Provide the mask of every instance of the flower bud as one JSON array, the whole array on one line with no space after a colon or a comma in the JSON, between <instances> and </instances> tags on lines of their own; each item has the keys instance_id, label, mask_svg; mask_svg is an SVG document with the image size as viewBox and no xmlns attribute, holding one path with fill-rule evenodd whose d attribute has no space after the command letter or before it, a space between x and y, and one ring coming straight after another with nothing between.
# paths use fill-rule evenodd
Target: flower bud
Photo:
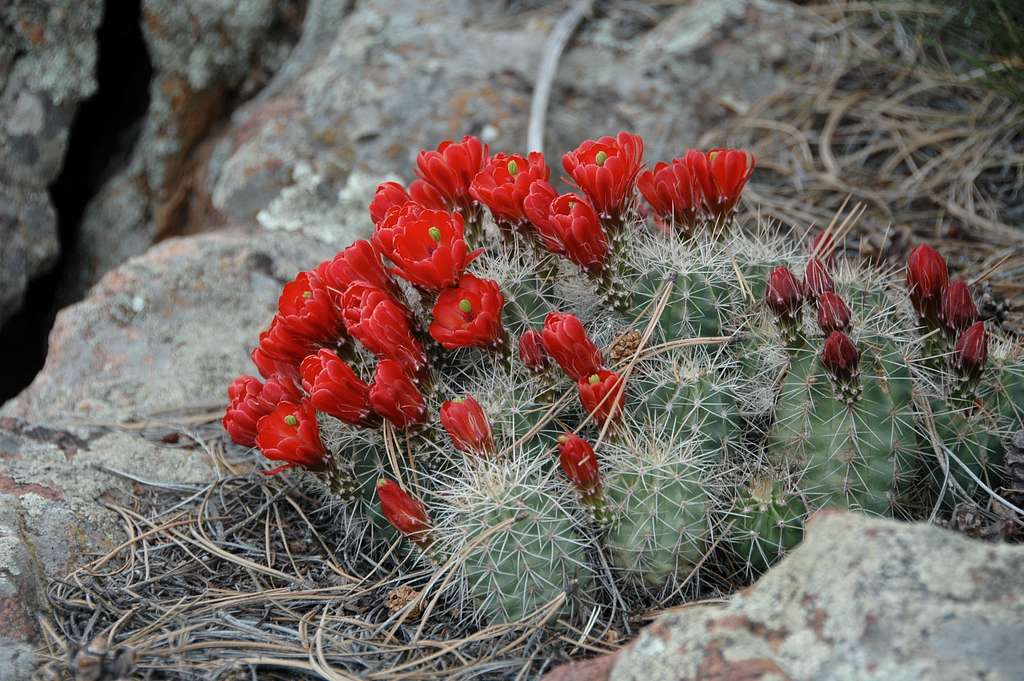
<instances>
[{"instance_id":1,"label":"flower bud","mask_svg":"<svg viewBox=\"0 0 1024 681\"><path fill-rule=\"evenodd\" d=\"M978 319L978 311L967 284L960 279L949 284L943 293L940 314L942 322L946 330L951 336L955 336L966 331Z\"/></svg>"},{"instance_id":2,"label":"flower bud","mask_svg":"<svg viewBox=\"0 0 1024 681\"><path fill-rule=\"evenodd\" d=\"M491 427L481 406L474 398L468 396L444 402L440 410L441 423L456 448L463 452L479 454L493 454L495 447Z\"/></svg>"},{"instance_id":3,"label":"flower bud","mask_svg":"<svg viewBox=\"0 0 1024 681\"><path fill-rule=\"evenodd\" d=\"M369 386L359 378L350 366L330 350L322 349L318 353L307 356L301 363L300 368L304 388L310 396L310 403L318 410L351 425L367 425L372 415L372 411L369 404Z\"/></svg>"},{"instance_id":4,"label":"flower bud","mask_svg":"<svg viewBox=\"0 0 1024 681\"><path fill-rule=\"evenodd\" d=\"M543 344L542 334L534 330L529 330L524 332L520 338L518 349L520 358L523 364L531 373L537 374L544 373L550 364L548 356Z\"/></svg>"},{"instance_id":5,"label":"flower bud","mask_svg":"<svg viewBox=\"0 0 1024 681\"><path fill-rule=\"evenodd\" d=\"M542 337L544 347L548 353L571 379L578 381L594 373L603 365L603 358L600 351L588 337L579 319L571 314L553 312L546 315Z\"/></svg>"},{"instance_id":6,"label":"flower bud","mask_svg":"<svg viewBox=\"0 0 1024 681\"><path fill-rule=\"evenodd\" d=\"M431 528L431 524L425 508L422 503L407 492L396 481L381 478L377 483L376 490L383 514L390 524L398 531L416 543L425 550L430 544L429 533Z\"/></svg>"},{"instance_id":7,"label":"flower bud","mask_svg":"<svg viewBox=\"0 0 1024 681\"><path fill-rule=\"evenodd\" d=\"M919 316L933 326L937 325L942 294L948 283L948 269L944 258L927 244L921 244L912 251L908 259L907 274L907 283L912 303Z\"/></svg>"},{"instance_id":8,"label":"flower bud","mask_svg":"<svg viewBox=\"0 0 1024 681\"><path fill-rule=\"evenodd\" d=\"M809 298L816 301L824 292L834 292L835 288L832 278L823 262L816 258L811 258L806 265L804 276L804 289Z\"/></svg>"},{"instance_id":9,"label":"flower bud","mask_svg":"<svg viewBox=\"0 0 1024 681\"><path fill-rule=\"evenodd\" d=\"M848 381L854 377L858 369L859 353L855 345L846 334L840 331L833 331L826 339L820 358L822 364L838 381Z\"/></svg>"},{"instance_id":10,"label":"flower bud","mask_svg":"<svg viewBox=\"0 0 1024 681\"><path fill-rule=\"evenodd\" d=\"M570 433L565 433L558 438L559 444L559 461L563 471L585 500L590 499L600 494L602 485L596 456L591 444L579 437Z\"/></svg>"},{"instance_id":11,"label":"flower bud","mask_svg":"<svg viewBox=\"0 0 1024 681\"><path fill-rule=\"evenodd\" d=\"M402 364L394 360L380 360L376 369L373 383L369 391L369 403L375 412L387 419L398 428L406 428L422 423L426 415L426 406L424 398Z\"/></svg>"},{"instance_id":12,"label":"flower bud","mask_svg":"<svg viewBox=\"0 0 1024 681\"><path fill-rule=\"evenodd\" d=\"M984 370L988 357L988 342L984 322L978 321L973 324L964 332L960 335L956 342L952 359L953 366L960 376L976 381L981 375Z\"/></svg>"},{"instance_id":13,"label":"flower bud","mask_svg":"<svg viewBox=\"0 0 1024 681\"><path fill-rule=\"evenodd\" d=\"M826 335L836 331L846 332L850 330L851 324L850 311L840 296L832 292L824 292L818 299L817 321L819 326Z\"/></svg>"},{"instance_id":14,"label":"flower bud","mask_svg":"<svg viewBox=\"0 0 1024 681\"><path fill-rule=\"evenodd\" d=\"M770 273L766 289L766 302L780 320L790 322L798 319L802 309L803 297L800 285L791 271L786 266L777 266Z\"/></svg>"}]
</instances>

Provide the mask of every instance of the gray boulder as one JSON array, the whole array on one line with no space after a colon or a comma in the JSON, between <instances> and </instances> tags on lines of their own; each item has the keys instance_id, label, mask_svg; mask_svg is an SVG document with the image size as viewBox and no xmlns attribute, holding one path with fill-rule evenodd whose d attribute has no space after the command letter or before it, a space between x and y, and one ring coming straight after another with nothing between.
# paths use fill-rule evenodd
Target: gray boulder
<instances>
[{"instance_id":1,"label":"gray boulder","mask_svg":"<svg viewBox=\"0 0 1024 681\"><path fill-rule=\"evenodd\" d=\"M984 544L925 524L908 524L834 512L817 515L803 544L756 584L724 605L706 605L682 609L663 615L612 661L609 681L703 681L731 679L750 681L862 681L867 680L1012 681L1024 676L1024 547Z\"/></svg>"},{"instance_id":2,"label":"gray boulder","mask_svg":"<svg viewBox=\"0 0 1024 681\"><path fill-rule=\"evenodd\" d=\"M97 86L94 77L97 54L95 35L102 14L103 0L12 0L0 5L0 325L18 309L30 281L50 271L60 253L56 217L47 189L61 171L71 124L79 103L92 94Z\"/></svg>"}]
</instances>

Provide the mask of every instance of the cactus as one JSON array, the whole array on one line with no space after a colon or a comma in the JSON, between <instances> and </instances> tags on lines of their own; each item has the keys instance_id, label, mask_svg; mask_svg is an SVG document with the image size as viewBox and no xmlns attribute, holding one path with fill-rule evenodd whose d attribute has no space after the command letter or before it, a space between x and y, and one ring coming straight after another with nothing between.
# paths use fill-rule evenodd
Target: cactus
<instances>
[{"instance_id":1,"label":"cactus","mask_svg":"<svg viewBox=\"0 0 1024 681\"><path fill-rule=\"evenodd\" d=\"M949 281L945 261L931 250L914 250L906 276L837 256L837 231L822 232L806 251L765 224L741 224L734 209L754 166L751 154L736 150L694 151L645 172L640 138L624 133L586 142L563 158L563 167L579 193L557 194L542 156L490 155L486 145L471 137L420 153L413 185L383 184L370 207L375 233L288 284L275 317L252 356L265 381L243 376L233 384L224 423L232 438L305 473L322 496L343 505L354 524L361 518L370 551L396 548L423 568L451 571L442 578L481 623L531 619L576 623L593 616L618 587L654 599L678 592L702 566L720 574L761 573L799 542L805 515L825 506L890 516L923 517L945 493L948 475L956 495L980 493L969 472L992 490L999 486L999 439L1020 416L1024 382L1020 346L996 337L987 363L987 329L977 326L969 289ZM962 464L939 467L932 430ZM651 208L651 220L639 209L638 192Z\"/></svg>"}]
</instances>

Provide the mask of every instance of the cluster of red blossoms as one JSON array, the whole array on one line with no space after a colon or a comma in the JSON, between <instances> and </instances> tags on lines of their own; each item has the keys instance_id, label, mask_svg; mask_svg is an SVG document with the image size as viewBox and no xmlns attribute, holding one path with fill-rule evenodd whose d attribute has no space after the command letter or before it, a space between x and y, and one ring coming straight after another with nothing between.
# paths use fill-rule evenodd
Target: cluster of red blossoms
<instances>
[{"instance_id":1,"label":"cluster of red blossoms","mask_svg":"<svg viewBox=\"0 0 1024 681\"><path fill-rule=\"evenodd\" d=\"M482 232L483 211L487 208L505 240L522 236L595 276L604 270L617 229L634 212L637 190L646 198L659 225L688 232L704 218L720 223L731 214L755 165L751 154L735 150L688 151L683 157L645 170L641 137L625 132L585 142L562 157L562 168L579 192L559 193L550 182L550 171L543 155L490 154L487 145L471 135L421 152L416 159L416 179L407 187L393 181L379 185L368 210L375 229L370 240L359 240L310 271L300 273L283 288L276 314L251 355L261 377L241 376L229 387L224 426L236 443L258 447L267 458L284 463L273 472L296 465L316 472L327 469L329 455L321 441L316 416L319 411L357 427L377 427L384 419L400 429L420 426L428 416L422 389L431 382L425 346L432 341L449 350L471 347L498 349L507 342L502 320L504 298L497 282L466 271L483 250L474 240ZM604 367L603 359L575 316L551 313L542 332L527 331L520 340L519 354L529 371L546 371L551 356L578 385L580 402L599 424L620 419L624 400L621 377ZM469 396L444 403L439 419L457 449L484 455L495 452L491 429L479 404ZM356 342L377 358L371 381L365 381L351 365ZM429 310L429 324L421 325L398 279L406 280ZM405 519L419 516L411 499L392 522L420 535L424 529ZM397 492L388 485L378 491L385 506L398 509Z\"/></svg>"},{"instance_id":2,"label":"cluster of red blossoms","mask_svg":"<svg viewBox=\"0 0 1024 681\"><path fill-rule=\"evenodd\" d=\"M794 333L800 325L805 300L816 306L818 325L827 336L821 356L822 363L839 381L849 381L855 376L859 357L856 347L847 335L851 327L851 315L848 307L836 291L830 271L833 263L833 246L828 235L822 232L811 242L811 252L802 283L784 266L776 267L770 274L766 290L766 303L775 314L784 333ZM954 345L950 363L958 375L969 381L976 381L985 367L988 353L984 322L978 320L978 311L967 285L962 279L950 282L947 264L943 257L930 246L923 244L912 250L907 262L907 284L910 300L925 330L939 332Z\"/></svg>"}]
</instances>

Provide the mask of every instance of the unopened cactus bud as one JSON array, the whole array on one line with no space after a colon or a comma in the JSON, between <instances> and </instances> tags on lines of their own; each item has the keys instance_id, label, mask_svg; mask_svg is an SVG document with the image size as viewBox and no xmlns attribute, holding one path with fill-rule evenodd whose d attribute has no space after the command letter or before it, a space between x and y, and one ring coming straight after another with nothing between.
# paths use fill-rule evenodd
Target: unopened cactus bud
<instances>
[{"instance_id":1,"label":"unopened cactus bud","mask_svg":"<svg viewBox=\"0 0 1024 681\"><path fill-rule=\"evenodd\" d=\"M819 297L817 319L819 326L826 335L836 331L849 332L851 325L850 311L841 297L834 293L826 291Z\"/></svg>"},{"instance_id":2,"label":"unopened cactus bud","mask_svg":"<svg viewBox=\"0 0 1024 681\"><path fill-rule=\"evenodd\" d=\"M985 368L988 358L988 341L984 322L978 321L969 327L965 332L961 334L956 343L952 359L954 368L961 377L974 381L980 377Z\"/></svg>"},{"instance_id":3,"label":"unopened cactus bud","mask_svg":"<svg viewBox=\"0 0 1024 681\"><path fill-rule=\"evenodd\" d=\"M422 503L407 492L395 481L387 479L380 479L377 484L376 490L383 515L394 528L414 542L424 551L428 550L432 542L430 534L431 524L425 508Z\"/></svg>"},{"instance_id":4,"label":"unopened cactus bud","mask_svg":"<svg viewBox=\"0 0 1024 681\"><path fill-rule=\"evenodd\" d=\"M857 377L858 373L859 353L855 345L846 334L840 331L834 331L826 339L820 358L821 363L831 375L840 389L841 394L849 401L855 400L859 395Z\"/></svg>"},{"instance_id":5,"label":"unopened cactus bud","mask_svg":"<svg viewBox=\"0 0 1024 681\"><path fill-rule=\"evenodd\" d=\"M441 423L456 448L464 452L485 455L494 454L495 448L491 427L479 403L471 396L447 401L441 406L440 413Z\"/></svg>"},{"instance_id":6,"label":"unopened cactus bud","mask_svg":"<svg viewBox=\"0 0 1024 681\"><path fill-rule=\"evenodd\" d=\"M912 303L920 318L933 328L938 325L940 305L943 292L948 282L948 269L945 259L936 251L925 243L916 247L909 256L907 270L907 284Z\"/></svg>"},{"instance_id":7,"label":"unopened cactus bud","mask_svg":"<svg viewBox=\"0 0 1024 681\"><path fill-rule=\"evenodd\" d=\"M766 289L766 301L771 310L775 313L781 330L787 343L793 344L798 340L800 322L802 315L803 296L800 284L790 270L784 266L777 266L770 273Z\"/></svg>"},{"instance_id":8,"label":"unopened cactus bud","mask_svg":"<svg viewBox=\"0 0 1024 681\"><path fill-rule=\"evenodd\" d=\"M521 335L518 348L519 356L523 364L531 373L538 374L545 372L550 364L547 352L544 347L541 333L534 330L528 330Z\"/></svg>"},{"instance_id":9,"label":"unopened cactus bud","mask_svg":"<svg viewBox=\"0 0 1024 681\"><path fill-rule=\"evenodd\" d=\"M811 258L806 265L804 276L804 289L809 298L813 300L818 300L822 294L829 292L835 292L834 281L822 261L816 258Z\"/></svg>"},{"instance_id":10,"label":"unopened cactus bud","mask_svg":"<svg viewBox=\"0 0 1024 681\"><path fill-rule=\"evenodd\" d=\"M978 311L967 284L960 279L949 284L943 293L941 308L941 320L948 335L954 337L965 332L969 327L977 321Z\"/></svg>"}]
</instances>

